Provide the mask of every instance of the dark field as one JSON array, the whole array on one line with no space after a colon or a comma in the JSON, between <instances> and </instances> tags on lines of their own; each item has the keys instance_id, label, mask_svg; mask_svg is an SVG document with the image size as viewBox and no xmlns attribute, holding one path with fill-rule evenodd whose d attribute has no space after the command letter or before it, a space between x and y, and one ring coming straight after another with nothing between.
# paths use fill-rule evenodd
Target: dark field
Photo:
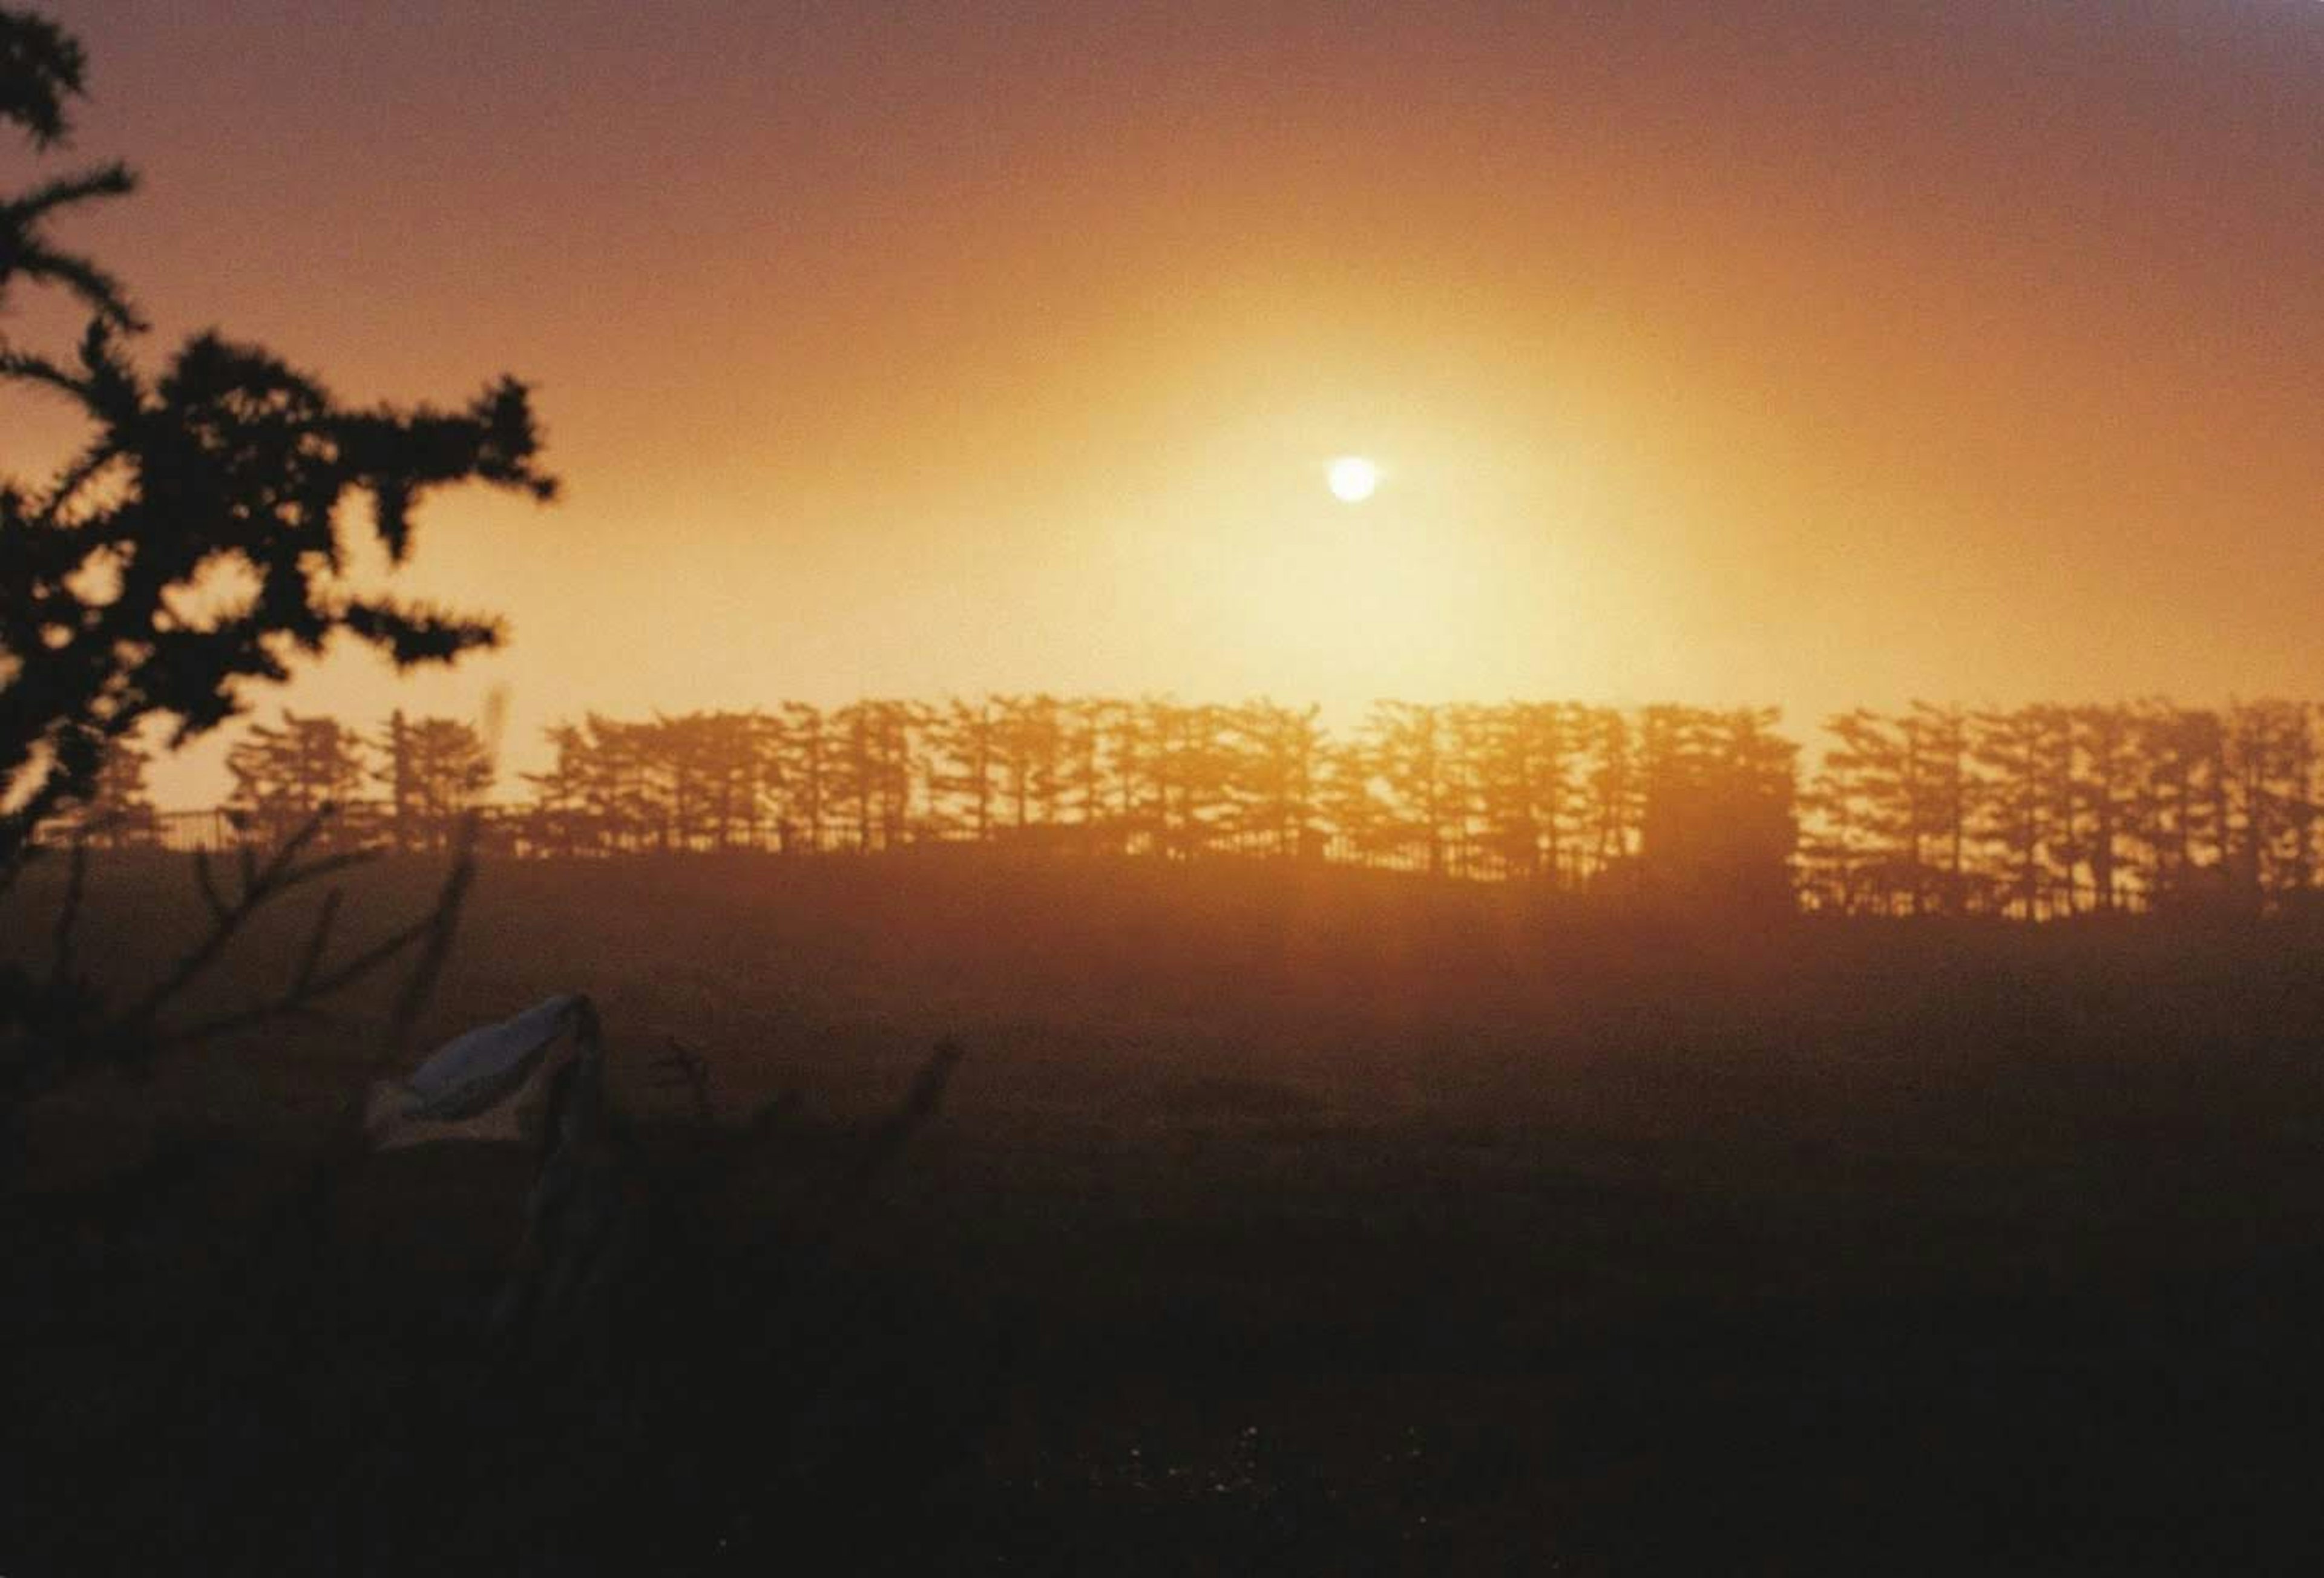
<instances>
[{"instance_id":1,"label":"dark field","mask_svg":"<svg viewBox=\"0 0 2324 1578\"><path fill-rule=\"evenodd\" d=\"M2000 1573L2310 1571L2324 1546L2324 934L2290 923L2245 929L1712 922L1563 906L1512 889L1318 870L908 855L487 866L429 1018L426 1043L558 990L600 1003L641 1165L684 1170L717 1188L696 1194L703 1243L770 1214L796 1252L772 1280L648 1279L636 1296L656 1321L630 1329L689 1390L683 1427L654 1415L656 1463L681 1459L698 1512L615 1552L622 1571ZM420 1151L362 1163L333 1193L319 1240L284 1223L299 1182L377 1056L378 1003L349 1003L338 1027L299 1026L178 1055L149 1082L105 1078L50 1099L32 1123L26 1195L11 1208L14 1406L0 1572L413 1570L442 1564L422 1536L364 1535L416 1509L453 1525L523 1471L426 1457L447 1436L465 1295L504 1252L521 1208L524 1159ZM82 945L126 989L199 917L187 875L125 857L97 869ZM851 1145L893 1106L940 1035L969 1049L940 1115L855 1205L828 1189ZM714 1392L725 1336L781 1309L785 1390L739 1422ZM352 931L425 905L438 867L396 862L351 884ZM720 1124L644 1076L648 1055L676 1036L707 1058ZM220 1002L261 993L290 967L293 925L247 939ZM0 907L6 950L42 958L58 874ZM794 1088L799 1096L751 1139L744 1124Z\"/></svg>"}]
</instances>

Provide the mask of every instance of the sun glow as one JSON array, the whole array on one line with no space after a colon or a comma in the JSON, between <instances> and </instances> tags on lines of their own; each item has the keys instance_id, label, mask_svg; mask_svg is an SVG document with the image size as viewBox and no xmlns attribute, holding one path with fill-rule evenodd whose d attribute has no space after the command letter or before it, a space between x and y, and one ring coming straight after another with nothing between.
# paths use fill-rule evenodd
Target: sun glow
<instances>
[{"instance_id":1,"label":"sun glow","mask_svg":"<svg viewBox=\"0 0 2324 1578\"><path fill-rule=\"evenodd\" d=\"M1343 456L1331 462L1327 471L1329 489L1336 498L1346 503L1360 503L1370 498L1378 489L1380 479L1379 469L1373 462L1360 456Z\"/></svg>"}]
</instances>

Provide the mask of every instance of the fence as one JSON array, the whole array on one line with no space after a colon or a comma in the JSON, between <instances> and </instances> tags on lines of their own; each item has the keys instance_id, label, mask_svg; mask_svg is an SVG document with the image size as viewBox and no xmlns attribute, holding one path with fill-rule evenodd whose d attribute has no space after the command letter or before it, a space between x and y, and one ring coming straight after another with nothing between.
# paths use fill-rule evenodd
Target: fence
<instances>
[{"instance_id":1,"label":"fence","mask_svg":"<svg viewBox=\"0 0 2324 1578\"><path fill-rule=\"evenodd\" d=\"M638 854L752 853L775 857L845 857L908 849L981 847L1056 856L1108 856L1181 860L1222 857L1291 860L1484 880L1509 880L1530 875L1493 851L1448 841L1433 854L1424 839L1365 844L1339 832L1311 830L1290 839L1272 829L1227 828L1149 829L1074 823L995 827L982 837L972 828L922 823L863 830L835 821L811 830L771 820L714 833L657 829L613 829L589 818L549 815L525 804L477 807L481 851L516 858L594 858ZM216 853L275 847L304 818L265 818L222 806L142 812L96 825L86 835L93 849ZM449 818L398 825L385 802L356 802L342 807L319 839L326 848L373 847L421 851L449 848L457 824ZM74 840L78 825L67 818L44 826L35 841L60 848Z\"/></svg>"}]
</instances>

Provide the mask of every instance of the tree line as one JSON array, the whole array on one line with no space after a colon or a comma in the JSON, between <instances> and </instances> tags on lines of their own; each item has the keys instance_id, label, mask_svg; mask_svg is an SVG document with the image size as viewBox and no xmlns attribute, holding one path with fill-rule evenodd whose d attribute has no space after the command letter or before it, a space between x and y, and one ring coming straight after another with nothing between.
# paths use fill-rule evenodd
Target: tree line
<instances>
[{"instance_id":1,"label":"tree line","mask_svg":"<svg viewBox=\"0 0 2324 1578\"><path fill-rule=\"evenodd\" d=\"M1345 739L1326 731L1318 712L1262 700L1231 705L1027 695L926 703L873 700L830 710L793 702L768 711L710 712L624 722L595 715L549 730L555 764L531 775L530 840L554 854L735 848L874 851L936 839L1185 858L1220 853L1355 859L1450 876L1537 878L1576 888L1610 878L1648 858L1702 881L1783 864L1790 846L1794 748L1774 733L1773 711L1652 707L1631 712L1566 703L1439 706L1380 702Z\"/></svg>"},{"instance_id":2,"label":"tree line","mask_svg":"<svg viewBox=\"0 0 2324 1578\"><path fill-rule=\"evenodd\" d=\"M1810 766L1771 709L1614 708L1564 702L1457 705L1379 702L1348 731L1327 730L1316 708L1032 695L709 711L626 720L594 713L549 728L549 765L516 776L517 800L492 804L496 768L479 730L455 719L392 717L373 732L296 712L251 729L231 755L229 813L253 839L280 839L327 804L340 806L334 837L415 849L444 846L467 812L486 815L485 847L535 857L585 858L646 851L872 852L943 841L1185 859L1227 854L1347 862L1450 876L1534 882L1568 892L1648 892L1853 914L1997 914L2034 920L2162 907L2275 909L2315 887L2324 868L2315 705L2273 700L2195 710L2160 702L1987 710L1917 703L1901 713L1856 710L1829 719ZM91 814L94 837L138 842L153 825L138 752L123 743L107 758Z\"/></svg>"},{"instance_id":3,"label":"tree line","mask_svg":"<svg viewBox=\"0 0 2324 1578\"><path fill-rule=\"evenodd\" d=\"M1889 913L2004 913L2028 920L2159 908L2277 910L2316 887L2319 867L2318 707L2307 702L2267 700L2204 710L2162 702L1985 710L1918 703L1899 715L1857 710L1830 719L1821 766L1802 792L1804 830L1797 864L1803 901L1820 909Z\"/></svg>"},{"instance_id":4,"label":"tree line","mask_svg":"<svg viewBox=\"0 0 2324 1578\"><path fill-rule=\"evenodd\" d=\"M462 816L484 810L497 776L492 752L475 725L449 718L410 718L398 710L371 736L328 716L302 715L285 710L279 724L253 723L229 751L226 766L233 784L223 814L239 837L257 845L281 846L327 812L313 840L324 848L381 845L405 851L451 848ZM162 818L148 786L149 752L132 739L110 741L97 767L94 791L70 817L69 834L99 848L129 848L160 841Z\"/></svg>"}]
</instances>

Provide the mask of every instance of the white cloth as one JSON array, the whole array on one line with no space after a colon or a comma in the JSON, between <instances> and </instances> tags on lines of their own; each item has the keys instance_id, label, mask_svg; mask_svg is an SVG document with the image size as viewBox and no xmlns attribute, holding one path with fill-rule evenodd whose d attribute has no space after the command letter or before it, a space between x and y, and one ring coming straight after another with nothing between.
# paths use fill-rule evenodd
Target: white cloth
<instances>
[{"instance_id":1,"label":"white cloth","mask_svg":"<svg viewBox=\"0 0 2324 1578\"><path fill-rule=\"evenodd\" d=\"M595 1056L594 1014L585 995L567 994L551 997L508 1020L466 1031L435 1051L403 1082L383 1081L373 1086L366 1104L365 1129L374 1150L453 1141L538 1141L550 1091L558 1072L577 1056Z\"/></svg>"}]
</instances>

